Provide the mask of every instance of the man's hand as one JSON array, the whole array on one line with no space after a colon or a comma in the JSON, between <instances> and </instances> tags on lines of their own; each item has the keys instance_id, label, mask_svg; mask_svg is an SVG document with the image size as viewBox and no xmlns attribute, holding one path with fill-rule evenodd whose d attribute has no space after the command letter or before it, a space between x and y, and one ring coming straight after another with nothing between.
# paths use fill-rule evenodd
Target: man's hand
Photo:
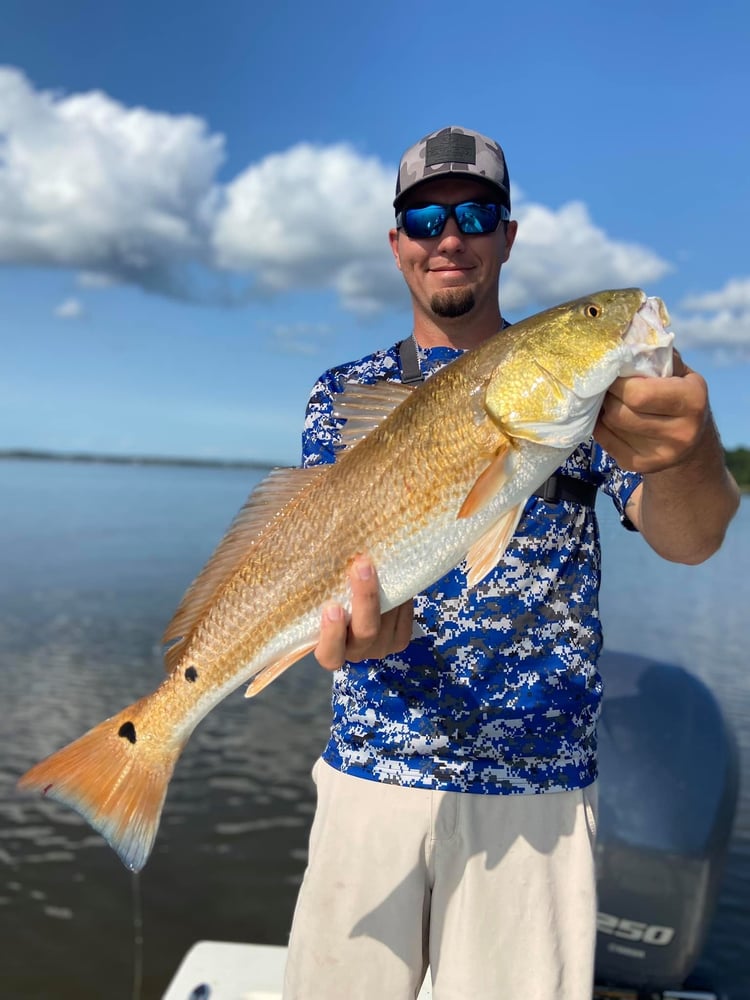
<instances>
[{"instance_id":1,"label":"man's hand","mask_svg":"<svg viewBox=\"0 0 750 1000\"><path fill-rule=\"evenodd\" d=\"M352 612L349 622L343 608L337 604L329 604L323 610L320 639L313 653L321 666L332 671L341 667L345 661L356 662L369 658L379 658L405 649L411 640L413 615L413 601L409 601L381 615L380 608L377 575L371 562L364 556L358 556L353 562L349 575L352 591Z\"/></svg>"},{"instance_id":2,"label":"man's hand","mask_svg":"<svg viewBox=\"0 0 750 1000\"><path fill-rule=\"evenodd\" d=\"M704 379L685 365L679 354L674 352L674 376L663 378L631 377L616 379L606 396L594 432L595 439L617 461L621 468L646 474L672 468L688 460L700 444L711 423L707 387Z\"/></svg>"},{"instance_id":3,"label":"man's hand","mask_svg":"<svg viewBox=\"0 0 750 1000\"><path fill-rule=\"evenodd\" d=\"M623 469L643 473L643 480L632 493L626 508L627 515L651 547L663 557L672 561L693 564L706 560L721 544L727 527L739 504L739 488L726 468L721 442L710 412L707 389L704 379L686 366L675 351L674 376L663 378L630 377L616 380L606 396L594 433L595 438Z\"/></svg>"}]
</instances>

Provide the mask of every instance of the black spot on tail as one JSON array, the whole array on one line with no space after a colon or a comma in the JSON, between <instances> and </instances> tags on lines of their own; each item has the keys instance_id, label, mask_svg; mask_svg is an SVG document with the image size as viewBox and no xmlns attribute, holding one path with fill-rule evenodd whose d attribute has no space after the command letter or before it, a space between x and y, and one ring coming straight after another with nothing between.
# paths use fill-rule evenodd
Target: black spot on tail
<instances>
[{"instance_id":1,"label":"black spot on tail","mask_svg":"<svg viewBox=\"0 0 750 1000\"><path fill-rule=\"evenodd\" d=\"M118 731L118 735L128 740L132 744L136 744L136 731L134 725L131 721L123 723L123 724Z\"/></svg>"},{"instance_id":2,"label":"black spot on tail","mask_svg":"<svg viewBox=\"0 0 750 1000\"><path fill-rule=\"evenodd\" d=\"M186 680L192 683L196 681L198 677L198 672L194 666L189 666L185 671L184 676Z\"/></svg>"}]
</instances>

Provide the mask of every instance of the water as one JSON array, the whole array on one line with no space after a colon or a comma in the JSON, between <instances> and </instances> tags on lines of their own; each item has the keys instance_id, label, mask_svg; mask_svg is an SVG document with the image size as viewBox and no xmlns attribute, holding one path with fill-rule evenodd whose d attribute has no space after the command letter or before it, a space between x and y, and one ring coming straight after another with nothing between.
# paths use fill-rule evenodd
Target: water
<instances>
[{"instance_id":1,"label":"water","mask_svg":"<svg viewBox=\"0 0 750 1000\"><path fill-rule=\"evenodd\" d=\"M329 677L308 659L297 665L252 702L234 694L208 717L191 739L172 782L154 854L137 882L86 824L64 806L15 793L14 782L32 763L155 686L162 673L159 638L187 583L196 574L260 473L247 470L0 462L0 671L2 699L0 774L0 979L4 996L44 1000L131 999L134 976L142 973L142 1000L158 1000L189 945L200 939L285 943L303 867L313 800L309 771L327 733ZM750 773L750 673L747 668L746 620L750 603L750 501L745 500L723 552L700 568L675 567L661 561L638 539L621 530L601 500L605 571L602 606L609 646L685 665L711 685L737 733L745 772ZM744 782L722 892L700 969L727 989L733 1000L749 1000L750 880L750 794ZM143 934L142 971L135 961Z\"/></svg>"}]
</instances>

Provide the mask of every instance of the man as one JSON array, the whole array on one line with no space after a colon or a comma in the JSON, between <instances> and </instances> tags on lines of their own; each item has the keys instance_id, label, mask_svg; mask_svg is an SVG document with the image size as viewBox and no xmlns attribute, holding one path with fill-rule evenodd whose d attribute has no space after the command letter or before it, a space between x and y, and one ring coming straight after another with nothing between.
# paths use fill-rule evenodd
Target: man
<instances>
[{"instance_id":1,"label":"man","mask_svg":"<svg viewBox=\"0 0 750 1000\"><path fill-rule=\"evenodd\" d=\"M317 657L322 666L335 671L331 738L314 772L319 796L307 870L295 913L284 994L286 1000L399 1000L415 997L429 963L435 1000L582 1000L591 996L595 934L596 721L602 689L596 663L601 643L598 609L599 555L593 503L596 488L610 494L627 526L636 528L665 559L701 562L717 549L738 503L738 489L726 470L703 379L677 359L672 379L618 379L607 396L594 435L567 460L552 495L531 497L502 564L479 586L469 589L460 566L412 602L380 616L376 572L363 552L351 572L353 601L350 619L339 606L325 608ZM453 127L431 134L403 154L396 189L396 226L389 234L391 249L411 295L418 373L425 376L503 328L498 296L499 277L516 237L505 156L497 143L471 130ZM347 380L403 379L410 364L407 343L326 372L312 392L304 434L305 464L333 461L341 424L334 414L334 399Z\"/></svg>"}]
</instances>

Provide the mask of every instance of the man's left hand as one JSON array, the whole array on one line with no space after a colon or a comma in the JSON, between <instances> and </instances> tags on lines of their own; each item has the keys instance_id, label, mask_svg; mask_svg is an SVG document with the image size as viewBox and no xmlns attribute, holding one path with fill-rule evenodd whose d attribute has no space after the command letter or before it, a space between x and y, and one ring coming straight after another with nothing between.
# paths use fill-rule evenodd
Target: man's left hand
<instances>
[{"instance_id":1,"label":"man's left hand","mask_svg":"<svg viewBox=\"0 0 750 1000\"><path fill-rule=\"evenodd\" d=\"M674 351L674 376L662 378L632 377L616 379L606 396L594 432L595 440L625 469L642 473L658 472L678 465L687 460L699 445L710 420L707 386L703 378L685 365L679 353Z\"/></svg>"}]
</instances>

